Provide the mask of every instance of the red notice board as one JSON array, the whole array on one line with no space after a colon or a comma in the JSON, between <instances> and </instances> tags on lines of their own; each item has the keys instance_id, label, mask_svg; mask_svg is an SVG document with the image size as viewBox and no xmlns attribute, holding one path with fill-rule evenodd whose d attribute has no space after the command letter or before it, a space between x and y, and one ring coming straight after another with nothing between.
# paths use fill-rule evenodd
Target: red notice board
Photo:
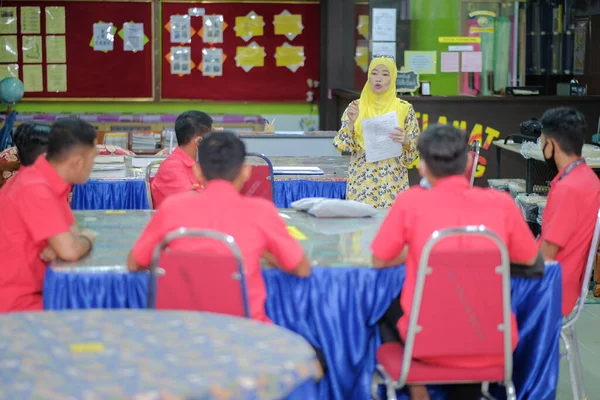
<instances>
[{"instance_id":1,"label":"red notice board","mask_svg":"<svg viewBox=\"0 0 600 400\"><path fill-rule=\"evenodd\" d=\"M261 102L296 101L300 102L316 100L308 98L307 92L312 91L315 98L319 90L315 88L315 81L319 81L319 58L320 36L319 29L320 3L312 1L299 1L295 3L252 3L238 2L234 3L214 2L200 3L162 2L161 38L161 99L193 99L227 101L248 101ZM169 29L171 15L187 15L192 7L199 9L206 15L222 15L224 23L223 43L205 44L199 30L203 29L203 16L190 16L191 32L191 43L183 44L172 43ZM247 45L253 42L265 49L264 66L254 67L248 72L236 65L236 49ZM302 46L304 50L304 65L294 72L285 67L277 66L275 56L276 48L285 44L292 46ZM285 35L276 35L273 21L275 16L285 11L302 17L303 31L290 41ZM252 12L264 19L263 35L254 37L247 42L235 34L236 17L243 17ZM189 46L191 50L191 59L193 67L190 74L180 75L171 73L171 61L169 57L172 47ZM202 52L204 48L221 48L223 52L222 76L204 76L200 65L203 59Z\"/></svg>"},{"instance_id":2,"label":"red notice board","mask_svg":"<svg viewBox=\"0 0 600 400\"><path fill-rule=\"evenodd\" d=\"M152 45L153 31L153 4L151 0L131 0L126 2L106 1L10 1L2 3L2 8L16 7L17 33L11 34L0 33L0 40L7 36L16 36L18 56L18 73L21 80L26 79L24 68L35 65L38 72L41 67L42 82L30 87L36 88L41 86L41 91L26 91L24 100L76 100L99 101L113 100L130 101L151 101L154 97L154 84L153 79L154 61ZM147 41L142 51L133 52L124 50L123 40L118 33L126 22L143 23L143 28ZM99 22L112 23L117 30L114 39L114 50L105 52L95 50L90 44L93 37L93 24ZM49 91L48 80L48 67L47 66L66 65L66 91ZM46 36L64 36L66 59L64 63L48 58ZM47 9L50 14L54 7L64 7L65 34L47 33ZM29 36L40 36L41 63L26 62L23 46L24 40ZM40 27L39 33L23 32L21 18L28 15L27 10L23 11L23 7L38 7L40 11L39 23Z\"/></svg>"}]
</instances>

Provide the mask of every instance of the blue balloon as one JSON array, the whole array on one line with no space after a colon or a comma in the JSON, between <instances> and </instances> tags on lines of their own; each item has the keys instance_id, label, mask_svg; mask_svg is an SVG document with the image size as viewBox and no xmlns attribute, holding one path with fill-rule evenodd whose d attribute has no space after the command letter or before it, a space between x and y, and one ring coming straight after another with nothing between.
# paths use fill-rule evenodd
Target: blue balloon
<instances>
[{"instance_id":1,"label":"blue balloon","mask_svg":"<svg viewBox=\"0 0 600 400\"><path fill-rule=\"evenodd\" d=\"M8 77L0 80L0 102L7 106L13 106L17 104L22 98L24 94L24 86L22 82L18 79L13 77Z\"/></svg>"}]
</instances>

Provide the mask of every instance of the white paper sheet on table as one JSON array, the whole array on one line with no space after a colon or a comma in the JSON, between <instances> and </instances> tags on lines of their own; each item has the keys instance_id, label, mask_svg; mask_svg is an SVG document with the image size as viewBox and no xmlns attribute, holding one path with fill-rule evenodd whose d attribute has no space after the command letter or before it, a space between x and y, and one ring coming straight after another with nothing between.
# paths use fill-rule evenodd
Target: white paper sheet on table
<instances>
[{"instance_id":1,"label":"white paper sheet on table","mask_svg":"<svg viewBox=\"0 0 600 400\"><path fill-rule=\"evenodd\" d=\"M325 172L318 167L314 166L282 166L278 167L274 167L273 170L274 175L323 175Z\"/></svg>"},{"instance_id":2,"label":"white paper sheet on table","mask_svg":"<svg viewBox=\"0 0 600 400\"><path fill-rule=\"evenodd\" d=\"M398 125L398 118L396 112L391 112L375 117L362 120L363 133L365 148L367 162L374 162L396 157L399 157L402 153L402 144L394 142L390 136Z\"/></svg>"}]
</instances>

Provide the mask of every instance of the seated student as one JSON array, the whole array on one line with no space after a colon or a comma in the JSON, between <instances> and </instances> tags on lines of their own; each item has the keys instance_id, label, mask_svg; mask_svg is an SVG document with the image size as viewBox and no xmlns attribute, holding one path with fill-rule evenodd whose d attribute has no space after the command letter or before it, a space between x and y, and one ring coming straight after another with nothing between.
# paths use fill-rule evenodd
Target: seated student
<instances>
[{"instance_id":1,"label":"seated student","mask_svg":"<svg viewBox=\"0 0 600 400\"><path fill-rule=\"evenodd\" d=\"M581 155L586 133L586 123L583 115L574 109L562 107L548 110L541 118L543 128L541 137L544 157L547 163L556 175L552 181L547 202L542 218L542 230L540 240L540 249L544 259L560 261L562 267L562 311L565 316L571 313L580 294L582 282L600 203L600 181L591 168L586 165Z\"/></svg>"},{"instance_id":2,"label":"seated student","mask_svg":"<svg viewBox=\"0 0 600 400\"><path fill-rule=\"evenodd\" d=\"M489 188L470 187L469 181L465 177L465 171L471 168L473 160L469 150L467 133L451 126L432 126L420 135L418 146L421 158L419 170L431 185L430 189L415 185L398 196L371 245L373 256L373 265L377 268L397 265L406 262L406 279L400 296L392 304L382 322L382 335L386 330L393 335L389 341L402 341L406 336L420 257L423 248L434 231L456 226L475 225L485 225L497 234L506 245L512 262L531 266L536 263L538 251L535 239L518 207L509 195ZM454 398L464 400L476 398L480 389L479 385L457 386L452 390ZM449 359L441 360L435 359L430 361L450 365L474 367L473 362L485 365L487 360L479 360ZM428 399L427 392L423 386L412 386L411 399ZM513 325L513 338L518 333ZM474 238L470 243L478 243Z\"/></svg>"},{"instance_id":3,"label":"seated student","mask_svg":"<svg viewBox=\"0 0 600 400\"><path fill-rule=\"evenodd\" d=\"M44 275L47 264L57 258L69 261L77 260L89 252L94 242L94 234L89 231L79 232L67 200L71 185L84 183L90 174L96 153L96 130L90 125L78 119L59 119L51 126L46 157L38 157L32 166L24 169L13 179L7 182L0 192L0 253L3 257L0 266L0 312L7 312L33 310L42 310L42 292Z\"/></svg>"},{"instance_id":4,"label":"seated student","mask_svg":"<svg viewBox=\"0 0 600 400\"><path fill-rule=\"evenodd\" d=\"M13 142L17 149L19 159L21 166L30 166L36 161L39 156L47 152L49 137L51 128L49 125L31 122L25 122L17 127L13 135Z\"/></svg>"},{"instance_id":5,"label":"seated student","mask_svg":"<svg viewBox=\"0 0 600 400\"><path fill-rule=\"evenodd\" d=\"M196 162L198 145L204 135L212 129L212 118L203 112L197 111L188 111L181 114L175 122L175 129L178 145L174 150L161 164L151 185L154 208L158 209L166 197L179 193L191 191L199 191L202 187L200 179L198 166Z\"/></svg>"},{"instance_id":6,"label":"seated student","mask_svg":"<svg viewBox=\"0 0 600 400\"><path fill-rule=\"evenodd\" d=\"M251 175L251 166L245 164L246 153L244 144L234 132L212 132L202 140L198 147L198 158L205 188L201 193L183 193L167 198L158 210L135 244L128 258L128 268L133 271L150 266L154 247L170 232L180 227L215 230L233 236L242 254L247 274L247 284L250 312L253 319L264 321L269 321L264 308L266 297L266 291L261 272L261 259L267 251L281 269L299 276L308 276L310 272L310 265L300 245L288 232L285 224L272 203L263 199L243 196L239 192Z\"/></svg>"}]
</instances>

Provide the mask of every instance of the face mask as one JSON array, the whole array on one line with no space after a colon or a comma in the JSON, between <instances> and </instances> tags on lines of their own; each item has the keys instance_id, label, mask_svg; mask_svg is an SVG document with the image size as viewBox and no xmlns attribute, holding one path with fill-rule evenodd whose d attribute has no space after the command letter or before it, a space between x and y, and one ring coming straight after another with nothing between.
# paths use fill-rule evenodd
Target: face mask
<instances>
[{"instance_id":1,"label":"face mask","mask_svg":"<svg viewBox=\"0 0 600 400\"><path fill-rule=\"evenodd\" d=\"M554 176L558 174L558 168L556 162L554 158L554 147L552 150L551 156L547 159L545 149L549 143L547 141L543 148L543 155L546 162L552 174L552 176Z\"/></svg>"}]
</instances>

